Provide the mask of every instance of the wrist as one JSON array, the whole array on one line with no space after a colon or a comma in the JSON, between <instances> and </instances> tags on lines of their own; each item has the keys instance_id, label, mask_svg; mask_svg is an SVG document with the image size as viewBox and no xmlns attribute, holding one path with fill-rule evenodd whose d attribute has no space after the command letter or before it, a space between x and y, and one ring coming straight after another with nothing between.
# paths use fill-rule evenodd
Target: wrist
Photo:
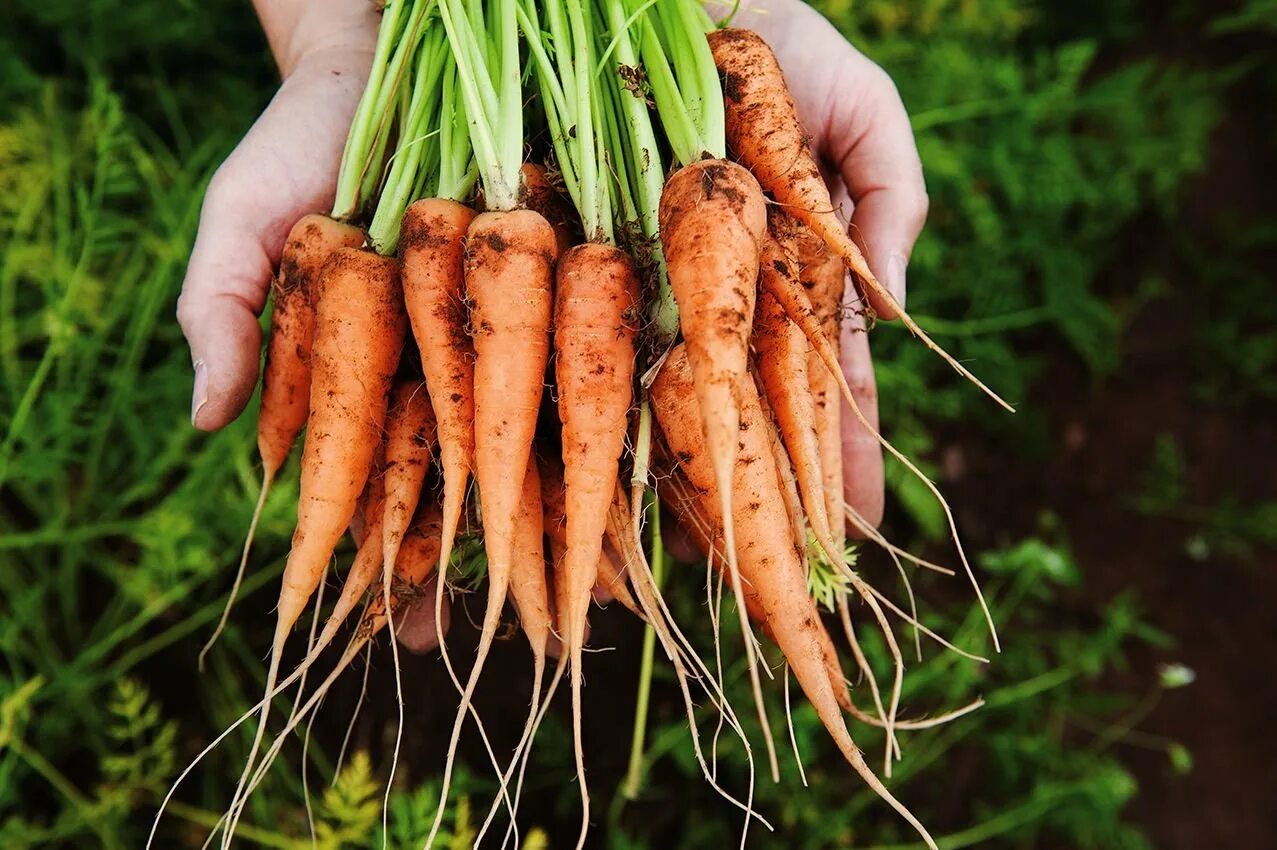
<instances>
[{"instance_id":1,"label":"wrist","mask_svg":"<svg viewBox=\"0 0 1277 850\"><path fill-rule=\"evenodd\" d=\"M346 56L357 62L369 56L374 48L379 20L378 7L372 0L254 0L254 4L282 77L287 78L315 57L322 56L330 63L334 57L343 62Z\"/></svg>"}]
</instances>

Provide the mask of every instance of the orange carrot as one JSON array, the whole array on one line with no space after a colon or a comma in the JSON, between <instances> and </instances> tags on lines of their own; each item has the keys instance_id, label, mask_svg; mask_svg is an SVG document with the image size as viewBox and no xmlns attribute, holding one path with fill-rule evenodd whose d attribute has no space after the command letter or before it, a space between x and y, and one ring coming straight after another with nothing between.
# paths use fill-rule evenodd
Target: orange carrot
<instances>
[{"instance_id":1,"label":"orange carrot","mask_svg":"<svg viewBox=\"0 0 1277 850\"><path fill-rule=\"evenodd\" d=\"M557 249L556 258L561 256L581 241L581 227L580 218L570 200L551 180L544 166L529 162L522 166L520 172L521 180L519 192L520 205L541 214L554 229Z\"/></svg>"},{"instance_id":2,"label":"orange carrot","mask_svg":"<svg viewBox=\"0 0 1277 850\"><path fill-rule=\"evenodd\" d=\"M217 627L199 654L198 665L202 671L205 656L224 629L242 581L257 526L274 478L284 463L309 414L311 371L310 361L315 319L313 292L317 275L327 258L339 247L357 247L364 242L365 234L361 229L341 223L322 215L310 214L301 218L289 232L281 257L279 274L274 284L270 339L267 346L257 427L257 443L263 467L261 490L250 523L235 580Z\"/></svg>"},{"instance_id":3,"label":"orange carrot","mask_svg":"<svg viewBox=\"0 0 1277 850\"><path fill-rule=\"evenodd\" d=\"M816 419L816 431L819 448L827 517L835 542L846 538L846 517L843 509L844 499L841 421L841 403L836 382L824 366L819 354L810 351L808 359L808 374ZM836 351L840 347L841 318L846 272L840 258L806 227L798 226L792 228L797 246L799 275L826 338Z\"/></svg>"},{"instance_id":4,"label":"orange carrot","mask_svg":"<svg viewBox=\"0 0 1277 850\"><path fill-rule=\"evenodd\" d=\"M633 396L636 320L639 310L639 285L636 270L628 255L614 246L592 243L571 248L560 260L556 277L555 322L556 377L562 434L567 545L563 565L555 580L562 578L566 620L561 623L563 643L570 662L576 759L584 810L580 842L584 841L589 812L581 732L581 670L586 622L592 590L596 583L608 513L615 490Z\"/></svg>"},{"instance_id":5,"label":"orange carrot","mask_svg":"<svg viewBox=\"0 0 1277 850\"><path fill-rule=\"evenodd\" d=\"M474 218L466 234L465 285L471 306L470 325L473 331L475 469L484 524L484 540L487 556L488 598L475 660L463 692L450 740L438 810L444 811L461 730L498 626L508 590L524 476L510 474L511 470L527 471L549 354L549 335L552 304L552 269L555 247L553 230L541 215L529 210L486 212Z\"/></svg>"},{"instance_id":6,"label":"orange carrot","mask_svg":"<svg viewBox=\"0 0 1277 850\"><path fill-rule=\"evenodd\" d=\"M753 340L758 355L757 368L765 394L794 470L808 521L817 540L833 563L841 559L841 545L832 538L829 519L827 514L819 444L817 440L815 411L812 403L807 366L808 344L801 330L790 319L765 282L758 299ZM769 237L764 241L759 279L782 276L794 279L796 275L796 258L790 244L780 242L784 237L778 234L777 238Z\"/></svg>"},{"instance_id":7,"label":"orange carrot","mask_svg":"<svg viewBox=\"0 0 1277 850\"><path fill-rule=\"evenodd\" d=\"M406 328L397 261L352 248L340 248L331 255L321 271L316 296L316 323L313 347L309 428L303 452L297 524L283 577L266 686L267 694L275 689L281 655L289 634L323 576L332 552L351 520L380 443L391 382L397 368ZM270 709L264 703L257 733L245 771L232 802L230 823L224 835L228 844L239 815L236 803L253 763Z\"/></svg>"},{"instance_id":8,"label":"orange carrot","mask_svg":"<svg viewBox=\"0 0 1277 850\"><path fill-rule=\"evenodd\" d=\"M1010 412L1011 407L926 335L871 271L864 257L838 218L775 55L763 39L752 31L730 28L713 31L708 39L723 81L727 143L731 150L781 206L809 227L880 300L880 313L898 315L911 332L964 376Z\"/></svg>"},{"instance_id":9,"label":"orange carrot","mask_svg":"<svg viewBox=\"0 0 1277 850\"><path fill-rule=\"evenodd\" d=\"M867 764L851 738L841 714L838 693L830 679L826 650L822 647L819 626L800 563L790 543L775 468L770 459L759 400L752 386L745 382L739 395L741 415L740 454L733 476L735 519L740 528L739 575L746 594L755 596L772 634L804 691L844 757L868 785L903 816L934 850L934 841L914 816L892 796ZM673 351L651 387L651 398L662 432L687 479L701 492L714 493L715 476L708 446L693 426L697 419L693 371L681 346Z\"/></svg>"},{"instance_id":10,"label":"orange carrot","mask_svg":"<svg viewBox=\"0 0 1277 850\"><path fill-rule=\"evenodd\" d=\"M443 524L439 566L441 574L451 556L463 506L465 492L474 461L474 353L466 328L463 258L465 233L476 213L460 203L445 199L423 199L409 206L402 221L400 243L403 261L403 286L406 308L421 355L423 372L431 404L436 417L440 462L443 478Z\"/></svg>"},{"instance_id":11,"label":"orange carrot","mask_svg":"<svg viewBox=\"0 0 1277 850\"><path fill-rule=\"evenodd\" d=\"M418 378L400 379L394 387L386 420L386 438L384 484L384 512L382 525L383 563L392 566L397 562L398 549L416 511L423 484L431 462L437 429L436 422L426 387Z\"/></svg>"},{"instance_id":12,"label":"orange carrot","mask_svg":"<svg viewBox=\"0 0 1277 850\"><path fill-rule=\"evenodd\" d=\"M729 570L735 580L737 574L731 480L736 460L739 419L738 397L746 380L749 340L753 318L760 245L766 226L765 202L756 179L738 164L717 160L703 160L681 168L668 179L659 204L660 232L671 288L679 309L679 318L699 405L698 423L707 446L725 521L723 532ZM779 769L762 698L755 644L747 616L739 618L757 711L764 731L772 777L779 779ZM732 581L739 608L744 608L740 581Z\"/></svg>"}]
</instances>

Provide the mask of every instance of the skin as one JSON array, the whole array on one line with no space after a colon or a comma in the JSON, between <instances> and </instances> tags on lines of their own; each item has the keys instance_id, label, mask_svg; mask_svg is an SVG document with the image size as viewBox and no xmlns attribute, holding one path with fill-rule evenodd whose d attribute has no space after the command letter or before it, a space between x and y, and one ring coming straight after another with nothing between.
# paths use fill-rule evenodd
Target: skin
<instances>
[{"instance_id":1,"label":"skin","mask_svg":"<svg viewBox=\"0 0 1277 850\"><path fill-rule=\"evenodd\" d=\"M328 0L257 0L256 5L284 80L275 97L210 183L177 314L191 348L194 367L192 421L200 430L213 431L225 426L243 410L257 382L261 338L258 320L289 229L303 214L330 209L341 150L368 70L378 22L370 4ZM774 49L841 214L849 220L875 275L904 304L908 258L927 215L927 194L907 114L889 75L846 41L819 13L797 0L746 0L732 23L758 31ZM847 411L842 418L846 499L874 525L882 514L882 453L876 441ZM877 398L867 338L849 318L842 325L841 365L855 397L871 422L877 423ZM710 6L712 15L727 15L727 6Z\"/></svg>"}]
</instances>

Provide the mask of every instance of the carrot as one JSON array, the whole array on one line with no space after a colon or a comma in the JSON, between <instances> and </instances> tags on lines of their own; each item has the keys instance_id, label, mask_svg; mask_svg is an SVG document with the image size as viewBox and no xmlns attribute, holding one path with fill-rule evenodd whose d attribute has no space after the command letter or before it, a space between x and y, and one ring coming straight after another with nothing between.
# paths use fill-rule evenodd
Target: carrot
<instances>
[{"instance_id":1,"label":"carrot","mask_svg":"<svg viewBox=\"0 0 1277 850\"><path fill-rule=\"evenodd\" d=\"M846 538L846 518L842 506L844 502L841 418L841 404L836 383L816 352L808 352L808 375L816 419L816 432L821 462L822 479L828 520L835 542ZM840 258L806 227L796 226L789 230L795 237L800 281L807 293L826 338L836 351L840 347L841 315L846 273Z\"/></svg>"},{"instance_id":2,"label":"carrot","mask_svg":"<svg viewBox=\"0 0 1277 850\"><path fill-rule=\"evenodd\" d=\"M537 463L534 457L528 464L515 523L514 555L511 565L509 592L519 617L521 627L529 642L533 656L533 675L531 703L524 729L509 765L501 777L501 786L507 785L516 767L521 767L511 814L512 827L516 818L526 757L524 752L529 752L542 716L540 712L547 646L552 626L543 537L542 486ZM479 846L502 800L499 794L494 800L473 843Z\"/></svg>"},{"instance_id":3,"label":"carrot","mask_svg":"<svg viewBox=\"0 0 1277 850\"><path fill-rule=\"evenodd\" d=\"M840 222L814 156L774 53L762 38L752 31L728 28L714 31L708 36L714 59L723 80L727 145L779 204L809 227L844 263L924 344L1008 411L1015 410L930 338L874 276L863 255Z\"/></svg>"},{"instance_id":4,"label":"carrot","mask_svg":"<svg viewBox=\"0 0 1277 850\"><path fill-rule=\"evenodd\" d=\"M544 529L553 550L561 555L566 553L567 543L567 527L563 473L562 467L552 463L543 463L544 469L542 480L544 497L543 514ZM623 571L612 559L606 549L601 546L598 567L598 579L594 589L596 601L601 591L605 591L638 617L645 618L641 608L629 590ZM609 524L605 534L606 539L618 552L622 551L621 541L615 535L613 526ZM563 558L559 557L553 563L560 566Z\"/></svg>"},{"instance_id":5,"label":"carrot","mask_svg":"<svg viewBox=\"0 0 1277 850\"><path fill-rule=\"evenodd\" d=\"M274 478L285 462L309 414L311 373L310 357L313 339L315 316L313 292L317 275L330 254L340 247L359 247L366 237L361 229L341 223L323 215L311 214L302 217L293 227L286 240L281 258L279 274L274 284L270 339L267 346L257 427L257 442L263 468L261 489L250 523L235 580L218 625L198 655L198 666L202 671L205 657L224 629L242 581L257 526Z\"/></svg>"},{"instance_id":6,"label":"carrot","mask_svg":"<svg viewBox=\"0 0 1277 850\"><path fill-rule=\"evenodd\" d=\"M766 225L765 201L755 178L739 165L722 160L706 159L683 167L668 179L660 200L660 232L670 284L679 309L679 318L699 404L698 424L707 445L725 520L723 531L728 567L735 580L737 572L731 482L736 459L739 419L738 397L746 378L749 340L754 309L759 251ZM779 770L762 699L754 640L747 617L740 618L756 706L765 735L772 776L778 780ZM744 608L740 582L733 581L738 607Z\"/></svg>"},{"instance_id":7,"label":"carrot","mask_svg":"<svg viewBox=\"0 0 1277 850\"><path fill-rule=\"evenodd\" d=\"M441 574L450 559L463 507L465 491L474 462L474 353L466 328L463 258L465 232L475 217L475 211L455 201L434 198L417 201L407 208L402 224L400 242L403 261L403 286L405 303L413 333L421 353L423 374L437 422L438 449L443 478L443 520L439 567Z\"/></svg>"},{"instance_id":8,"label":"carrot","mask_svg":"<svg viewBox=\"0 0 1277 850\"><path fill-rule=\"evenodd\" d=\"M423 484L431 463L437 428L426 386L417 378L400 379L394 387L386 420L386 437L384 487L384 509L382 525L383 564L391 566L397 562L398 549L416 511Z\"/></svg>"},{"instance_id":9,"label":"carrot","mask_svg":"<svg viewBox=\"0 0 1277 850\"><path fill-rule=\"evenodd\" d=\"M309 429L303 452L297 524L283 577L265 692L274 691L282 652L289 634L322 577L334 549L349 524L379 446L391 382L397 368L406 328L397 261L352 248L339 248L323 265L316 294L316 322L313 348ZM270 709L266 702L246 767L232 802L232 818L223 842L228 844L239 815L236 804L255 757Z\"/></svg>"},{"instance_id":10,"label":"carrot","mask_svg":"<svg viewBox=\"0 0 1277 850\"><path fill-rule=\"evenodd\" d=\"M934 850L934 841L914 816L892 796L866 763L851 737L841 715L838 693L830 679L827 656L802 567L790 542L774 464L768 462L770 455L758 397L749 383L742 383L739 396L741 414L740 455L733 471L735 520L740 528L738 560L739 576L746 596L755 596L773 636L815 710L844 757L869 786L902 815ZM713 494L716 480L708 445L692 426L697 417L693 371L682 346L674 350L651 387L651 397L661 430L687 479L700 491Z\"/></svg>"},{"instance_id":11,"label":"carrot","mask_svg":"<svg viewBox=\"0 0 1277 850\"><path fill-rule=\"evenodd\" d=\"M549 354L552 270L555 247L553 230L541 215L527 209L483 213L473 219L466 236L465 277L474 347L474 415L475 469L484 524L484 543L487 556L488 596L475 661L464 689L449 743L438 811L444 811L461 730L500 620L510 580L523 477L509 474L512 469L527 471ZM432 836L441 821L437 814Z\"/></svg>"},{"instance_id":12,"label":"carrot","mask_svg":"<svg viewBox=\"0 0 1277 850\"><path fill-rule=\"evenodd\" d=\"M818 543L833 563L842 559L841 546L832 536L826 505L819 443L817 439L816 420L807 368L808 345L801 330L790 319L765 282L758 298L753 339L757 355L757 368L765 394L794 470L806 516ZM764 240L760 266L760 279L782 276L794 279L796 275L796 258L792 243L781 234L770 235Z\"/></svg>"},{"instance_id":13,"label":"carrot","mask_svg":"<svg viewBox=\"0 0 1277 850\"><path fill-rule=\"evenodd\" d=\"M556 276L555 323L556 378L562 434L567 545L563 565L556 578L562 577L566 619L561 623L563 643L570 662L576 759L584 807L580 845L584 840L589 817L581 731L581 669L586 619L598 569L609 508L614 494L633 395L636 324L639 308L639 282L631 258L615 246L592 243L573 248L561 258Z\"/></svg>"},{"instance_id":14,"label":"carrot","mask_svg":"<svg viewBox=\"0 0 1277 850\"><path fill-rule=\"evenodd\" d=\"M523 164L520 170L521 181L519 191L520 205L541 214L554 230L556 245L556 258L561 256L581 241L582 232L580 219L571 203L555 185L545 167L531 162Z\"/></svg>"}]
</instances>

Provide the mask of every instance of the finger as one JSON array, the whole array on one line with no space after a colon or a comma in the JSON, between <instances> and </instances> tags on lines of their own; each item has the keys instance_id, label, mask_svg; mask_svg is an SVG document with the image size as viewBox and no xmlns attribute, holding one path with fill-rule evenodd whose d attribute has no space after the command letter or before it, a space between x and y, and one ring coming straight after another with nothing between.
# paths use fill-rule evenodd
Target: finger
<instances>
[{"instance_id":1,"label":"finger","mask_svg":"<svg viewBox=\"0 0 1277 850\"><path fill-rule=\"evenodd\" d=\"M881 522L884 508L884 476L882 447L877 438L854 415L844 399L841 419L844 496L846 503L875 528ZM857 308L863 312L863 304L858 300L854 287L848 287L841 333L840 357L844 376L860 410L874 429L878 429L878 406L876 384L863 315L853 313ZM853 524L847 530L851 536L862 537Z\"/></svg>"},{"instance_id":2,"label":"finger","mask_svg":"<svg viewBox=\"0 0 1277 850\"><path fill-rule=\"evenodd\" d=\"M199 229L176 314L190 347L194 373L191 414L191 423L203 430L215 430L233 420L245 406L256 383L261 336L258 316L262 310L274 263L263 248L260 236L248 230L233 172L220 171L209 186L202 209Z\"/></svg>"},{"instance_id":3,"label":"finger","mask_svg":"<svg viewBox=\"0 0 1277 850\"><path fill-rule=\"evenodd\" d=\"M438 647L438 633L435 627L435 598L437 582L437 573L426 582L420 596L407 607L396 623L397 637L401 646L413 653L422 654L431 652ZM442 632L446 635L450 626L451 613L449 601L445 593L442 609Z\"/></svg>"},{"instance_id":4,"label":"finger","mask_svg":"<svg viewBox=\"0 0 1277 850\"><path fill-rule=\"evenodd\" d=\"M366 58L357 50L319 56L284 83L275 98L211 180L202 206L200 222L178 305L178 318L190 347L195 372L192 399L192 423L203 431L222 428L240 413L251 396L257 380L261 335L258 319L288 231L302 215L330 208L344 136L332 128L348 126L362 86L362 75L350 69L365 68Z\"/></svg>"},{"instance_id":5,"label":"finger","mask_svg":"<svg viewBox=\"0 0 1277 850\"><path fill-rule=\"evenodd\" d=\"M852 200L851 232L865 254L872 272L902 307L906 298L906 268L911 251L927 216L928 202L922 169L907 112L891 78L881 69L849 46L844 77L857 81L851 94L835 101L822 137L826 142L823 153L843 179ZM881 318L894 319L897 311L876 293L868 292L869 302Z\"/></svg>"}]
</instances>

